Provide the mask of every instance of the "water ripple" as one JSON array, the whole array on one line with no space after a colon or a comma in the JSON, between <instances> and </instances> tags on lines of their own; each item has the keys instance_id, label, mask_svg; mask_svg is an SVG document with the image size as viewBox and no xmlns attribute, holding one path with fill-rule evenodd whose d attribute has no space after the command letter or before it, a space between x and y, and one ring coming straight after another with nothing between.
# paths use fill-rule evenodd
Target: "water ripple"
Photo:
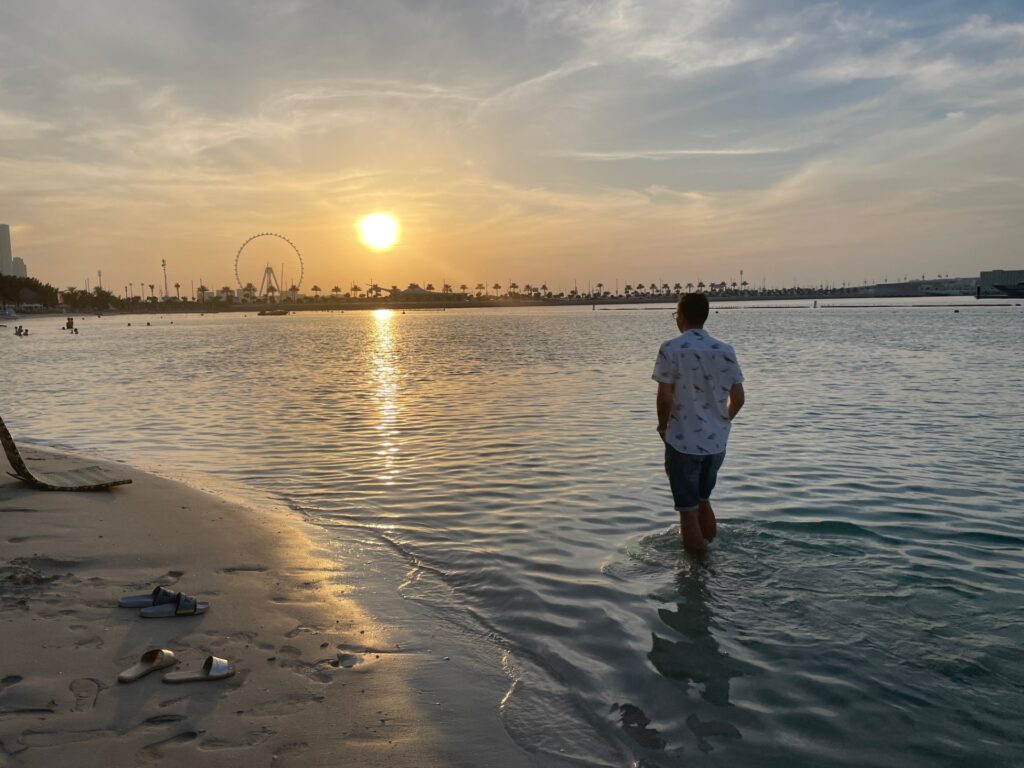
<instances>
[{"instance_id":1,"label":"water ripple","mask_svg":"<svg viewBox=\"0 0 1024 768\"><path fill-rule=\"evenodd\" d=\"M747 377L748 405L736 425L716 496L721 535L704 563L682 553L653 428L652 352L673 327L667 306L663 312L595 312L577 309L388 314L307 314L274 320L238 315L159 319L87 318L74 338L55 331L52 319L30 320L31 341L0 336L5 381L0 406L14 432L167 470L204 473L283 500L323 527L325 540L353 546L344 578L395 592L470 640L495 648L508 687L494 696L511 736L549 765L676 765L708 757L729 766L1013 765L1024 746L1016 718L1024 708L1024 574L1021 500L1024 496L1022 318L1019 309L754 310L714 314L712 330L738 347Z\"/></svg>"}]
</instances>

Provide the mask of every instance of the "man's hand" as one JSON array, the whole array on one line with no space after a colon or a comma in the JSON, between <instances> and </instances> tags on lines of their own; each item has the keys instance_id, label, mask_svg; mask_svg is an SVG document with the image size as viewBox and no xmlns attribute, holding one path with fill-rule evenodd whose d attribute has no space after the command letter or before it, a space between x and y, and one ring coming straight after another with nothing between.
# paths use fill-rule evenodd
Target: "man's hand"
<instances>
[{"instance_id":1,"label":"man's hand","mask_svg":"<svg viewBox=\"0 0 1024 768\"><path fill-rule=\"evenodd\" d=\"M658 427L658 431L663 441L665 440L665 434L671 413L674 406L674 384L659 382L656 405L657 411Z\"/></svg>"},{"instance_id":2,"label":"man's hand","mask_svg":"<svg viewBox=\"0 0 1024 768\"><path fill-rule=\"evenodd\" d=\"M731 422L742 408L745 402L745 392L742 383L734 383L730 389L728 405L728 417Z\"/></svg>"}]
</instances>

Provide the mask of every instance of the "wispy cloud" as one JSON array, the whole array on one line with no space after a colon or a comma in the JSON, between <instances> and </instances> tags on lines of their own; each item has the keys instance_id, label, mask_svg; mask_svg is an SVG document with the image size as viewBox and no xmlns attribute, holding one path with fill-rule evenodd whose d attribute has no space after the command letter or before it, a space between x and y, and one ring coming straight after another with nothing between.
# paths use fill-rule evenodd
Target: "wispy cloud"
<instances>
[{"instance_id":1,"label":"wispy cloud","mask_svg":"<svg viewBox=\"0 0 1024 768\"><path fill-rule=\"evenodd\" d=\"M972 272L980 252L989 264L1019 262L1023 173L1016 138L1024 126L1024 13L996 0L864 5L852 2L772 4L746 0L501 0L445 5L396 0L351 5L309 0L255 5L134 4L97 0L85 6L68 5L59 27L42 4L14 4L0 11L0 179L0 209L20 233L16 248L55 281L78 260L103 261L105 274L131 268L142 236L186 271L232 248L232 239L274 222L301 236L312 274L332 283L360 256L350 237L350 219L371 207L387 206L406 219L407 240L388 280L416 279L434 265L470 274L518 265L546 273L610 270L627 254L636 271L662 271L681 257L704 274L740 260L839 280L864 263L904 260L912 272L934 263L944 271Z\"/></svg>"},{"instance_id":2,"label":"wispy cloud","mask_svg":"<svg viewBox=\"0 0 1024 768\"><path fill-rule=\"evenodd\" d=\"M777 154L791 152L792 148L754 148L708 148L704 149L690 148L652 150L575 151L551 153L557 156L569 157L583 160L606 161L650 160L666 160L691 157L735 157Z\"/></svg>"}]
</instances>

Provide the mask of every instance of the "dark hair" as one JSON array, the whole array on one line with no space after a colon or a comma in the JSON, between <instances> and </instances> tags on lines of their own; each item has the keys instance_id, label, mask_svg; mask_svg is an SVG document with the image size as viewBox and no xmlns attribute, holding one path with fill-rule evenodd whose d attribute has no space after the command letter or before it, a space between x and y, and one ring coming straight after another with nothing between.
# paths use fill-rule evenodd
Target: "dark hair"
<instances>
[{"instance_id":1,"label":"dark hair","mask_svg":"<svg viewBox=\"0 0 1024 768\"><path fill-rule=\"evenodd\" d=\"M687 293L680 297L677 308L679 313L683 316L689 325L702 326L705 322L709 314L709 303L706 295L702 293Z\"/></svg>"}]
</instances>

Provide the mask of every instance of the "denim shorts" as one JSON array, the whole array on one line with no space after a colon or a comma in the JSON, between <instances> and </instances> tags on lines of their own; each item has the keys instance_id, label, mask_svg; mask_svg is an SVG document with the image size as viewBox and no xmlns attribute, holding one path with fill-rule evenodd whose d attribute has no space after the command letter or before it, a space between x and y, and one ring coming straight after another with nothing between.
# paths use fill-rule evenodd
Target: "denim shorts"
<instances>
[{"instance_id":1,"label":"denim shorts","mask_svg":"<svg viewBox=\"0 0 1024 768\"><path fill-rule=\"evenodd\" d=\"M698 506L698 502L709 499L717 481L717 474L725 459L725 452L708 455L684 454L665 444L665 467L669 480L676 511L692 511Z\"/></svg>"}]
</instances>

